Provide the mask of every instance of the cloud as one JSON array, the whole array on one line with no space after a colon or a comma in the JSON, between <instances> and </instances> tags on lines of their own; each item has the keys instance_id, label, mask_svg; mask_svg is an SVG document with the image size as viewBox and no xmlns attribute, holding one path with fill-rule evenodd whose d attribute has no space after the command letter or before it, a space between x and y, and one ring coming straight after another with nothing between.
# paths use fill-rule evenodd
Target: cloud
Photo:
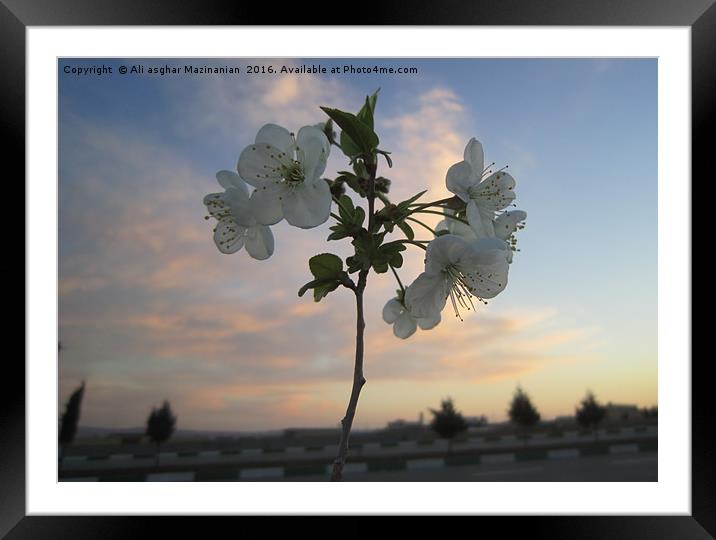
<instances>
[{"instance_id":1,"label":"cloud","mask_svg":"<svg viewBox=\"0 0 716 540\"><path fill-rule=\"evenodd\" d=\"M420 93L402 114L379 120L378 124L381 129L385 129L390 140L395 143L396 168L389 173L396 179L394 194L405 199L421 189L430 189L426 196L437 199L450 194L445 187L445 174L451 165L461 160L464 147L470 137L467 130L467 112L459 97L450 88L438 87Z\"/></svg>"},{"instance_id":2,"label":"cloud","mask_svg":"<svg viewBox=\"0 0 716 540\"><path fill-rule=\"evenodd\" d=\"M241 144L246 144L264 123L276 123L294 131L304 125L311 125L325 120L325 114L318 108L323 105L352 110L355 103L360 103L362 98L352 87L344 84L341 80L310 75L282 75L278 76L260 75L246 75L239 83L234 77L214 77L206 79L188 78L180 85L168 81L166 90L176 113L172 115L179 133L192 137L209 137L212 142L230 142L234 152L239 151ZM284 65L288 67L297 67L297 61L289 59L272 59L252 62L260 67Z\"/></svg>"}]
</instances>

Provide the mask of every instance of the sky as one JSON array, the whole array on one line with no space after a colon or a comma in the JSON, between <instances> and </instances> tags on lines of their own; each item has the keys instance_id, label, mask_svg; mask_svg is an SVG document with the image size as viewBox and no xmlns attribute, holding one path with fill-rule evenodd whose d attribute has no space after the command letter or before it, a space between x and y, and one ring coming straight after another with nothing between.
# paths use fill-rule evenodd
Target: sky
<instances>
[{"instance_id":1,"label":"sky","mask_svg":"<svg viewBox=\"0 0 716 540\"><path fill-rule=\"evenodd\" d=\"M264 123L276 123L292 130L326 120L319 105L357 112L366 96L380 87L375 123L382 149L392 152L393 168L378 171L392 180L390 197L397 202L427 188L426 201L446 197L445 174L473 135L483 144L486 161L508 166L516 182L516 205L528 213L504 292L459 321L446 310L441 325L402 341L381 318L382 305L395 294L396 284L392 274L370 275L366 295L365 379L354 427L380 427L394 418L415 419L450 396L463 414L504 421L512 392L522 385L544 418L570 414L589 388L601 402L657 405L657 61L653 59L245 59L208 60L196 59L59 59L59 202L59 414L74 387L87 380L80 426L120 428L144 425L151 408L167 398L178 417L178 429L255 430L337 425L344 413L352 382L355 329L354 297L341 288L319 303L296 292L310 277L307 260L324 251L349 256L349 242L325 242L332 221L306 231L282 223L274 226L275 254L267 261L252 260L244 250L229 256L216 250L202 198L219 190L215 172L235 169L238 157ZM418 74L246 74L245 66L344 66L417 67ZM241 66L241 75L149 75L146 68L189 64ZM423 251L410 248L400 275L409 284L422 270ZM324 177L347 168L347 160L334 146ZM101 66L113 67L113 74L65 74L65 68ZM144 65L145 74L118 74L121 66Z\"/></svg>"}]
</instances>

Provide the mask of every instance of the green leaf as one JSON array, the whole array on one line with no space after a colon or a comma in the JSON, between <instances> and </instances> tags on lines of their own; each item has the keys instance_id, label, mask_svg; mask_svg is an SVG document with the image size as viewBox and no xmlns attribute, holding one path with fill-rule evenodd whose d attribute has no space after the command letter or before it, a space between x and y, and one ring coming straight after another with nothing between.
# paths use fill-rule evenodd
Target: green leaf
<instances>
[{"instance_id":1,"label":"green leaf","mask_svg":"<svg viewBox=\"0 0 716 540\"><path fill-rule=\"evenodd\" d=\"M308 290L332 280L321 279L315 279L305 284L300 288L298 292L298 297L302 297Z\"/></svg>"},{"instance_id":2,"label":"green leaf","mask_svg":"<svg viewBox=\"0 0 716 540\"><path fill-rule=\"evenodd\" d=\"M399 203L398 206L402 209L404 209L414 202L427 192L427 190L425 190L421 192L406 200Z\"/></svg>"},{"instance_id":3,"label":"green leaf","mask_svg":"<svg viewBox=\"0 0 716 540\"><path fill-rule=\"evenodd\" d=\"M341 131L340 136L340 145L342 150L346 156L351 157L361 154L361 149L348 135L346 131Z\"/></svg>"},{"instance_id":4,"label":"green leaf","mask_svg":"<svg viewBox=\"0 0 716 540\"><path fill-rule=\"evenodd\" d=\"M357 117L372 129L374 128L374 114L377 101L377 95L380 89L379 87L374 93L369 96L366 96L365 102L363 106L358 113Z\"/></svg>"},{"instance_id":5,"label":"green leaf","mask_svg":"<svg viewBox=\"0 0 716 540\"><path fill-rule=\"evenodd\" d=\"M352 140L360 151L355 154L348 154L352 156L360 153L369 154L373 152L379 143L379 139L371 127L366 124L355 115L341 110L325 107L320 107ZM343 136L341 136L341 144L343 147Z\"/></svg>"},{"instance_id":6,"label":"green leaf","mask_svg":"<svg viewBox=\"0 0 716 540\"><path fill-rule=\"evenodd\" d=\"M358 113L357 116L362 122L372 129L374 128L374 122L373 109L370 104L370 99L367 95L364 105Z\"/></svg>"},{"instance_id":7,"label":"green leaf","mask_svg":"<svg viewBox=\"0 0 716 540\"><path fill-rule=\"evenodd\" d=\"M367 102L370 107L372 115L373 114L374 114L376 106L378 95L380 88L378 88L374 93L367 97Z\"/></svg>"},{"instance_id":8,"label":"green leaf","mask_svg":"<svg viewBox=\"0 0 716 540\"><path fill-rule=\"evenodd\" d=\"M309 261L309 268L316 279L337 278L343 269L343 262L338 256L328 253L323 253L310 258Z\"/></svg>"},{"instance_id":9,"label":"green leaf","mask_svg":"<svg viewBox=\"0 0 716 540\"><path fill-rule=\"evenodd\" d=\"M414 232L411 226L403 221L397 223L397 225L409 240L413 240L414 238Z\"/></svg>"},{"instance_id":10,"label":"green leaf","mask_svg":"<svg viewBox=\"0 0 716 540\"><path fill-rule=\"evenodd\" d=\"M329 293L333 291L340 285L340 281L334 280L316 286L313 290L314 296L314 301L319 302L322 298L326 297Z\"/></svg>"},{"instance_id":11,"label":"green leaf","mask_svg":"<svg viewBox=\"0 0 716 540\"><path fill-rule=\"evenodd\" d=\"M381 150L377 150L377 153L382 154L386 160L387 163L389 168L392 168L393 164L392 160L390 156L390 152L385 151Z\"/></svg>"},{"instance_id":12,"label":"green leaf","mask_svg":"<svg viewBox=\"0 0 716 540\"><path fill-rule=\"evenodd\" d=\"M339 213L342 219L346 222L352 223L354 221L355 211L352 199L348 195L344 195L340 197L338 205L339 209Z\"/></svg>"}]
</instances>

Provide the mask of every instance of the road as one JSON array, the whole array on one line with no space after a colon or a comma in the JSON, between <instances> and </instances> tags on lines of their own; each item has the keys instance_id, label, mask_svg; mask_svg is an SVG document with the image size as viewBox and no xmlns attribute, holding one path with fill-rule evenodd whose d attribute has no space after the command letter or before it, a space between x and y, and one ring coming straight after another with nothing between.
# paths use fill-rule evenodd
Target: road
<instances>
[{"instance_id":1,"label":"road","mask_svg":"<svg viewBox=\"0 0 716 540\"><path fill-rule=\"evenodd\" d=\"M432 469L358 473L345 473L344 481L426 482L435 481L458 482L466 481L497 482L656 482L658 478L657 452L649 452L627 455L610 455L568 458L495 464L437 468ZM328 481L327 476L313 476L276 479L276 481Z\"/></svg>"}]
</instances>

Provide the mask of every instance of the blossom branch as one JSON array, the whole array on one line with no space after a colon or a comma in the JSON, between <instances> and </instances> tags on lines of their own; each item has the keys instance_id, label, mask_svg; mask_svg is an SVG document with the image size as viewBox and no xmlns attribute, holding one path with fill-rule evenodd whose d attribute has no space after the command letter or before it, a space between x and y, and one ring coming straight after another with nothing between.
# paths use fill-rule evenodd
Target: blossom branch
<instances>
[{"instance_id":1,"label":"blossom branch","mask_svg":"<svg viewBox=\"0 0 716 540\"><path fill-rule=\"evenodd\" d=\"M365 324L363 306L363 295L366 287L369 270L360 270L358 282L354 290L356 298L356 343L354 372L352 388L346 413L341 422L341 433L337 456L334 461L331 481L341 481L348 451L350 434L361 390L366 382L363 372L364 350L364 336ZM367 195L368 203L368 231L372 234L374 223L375 181L377 166L373 161L365 163L369 174Z\"/></svg>"}]
</instances>

